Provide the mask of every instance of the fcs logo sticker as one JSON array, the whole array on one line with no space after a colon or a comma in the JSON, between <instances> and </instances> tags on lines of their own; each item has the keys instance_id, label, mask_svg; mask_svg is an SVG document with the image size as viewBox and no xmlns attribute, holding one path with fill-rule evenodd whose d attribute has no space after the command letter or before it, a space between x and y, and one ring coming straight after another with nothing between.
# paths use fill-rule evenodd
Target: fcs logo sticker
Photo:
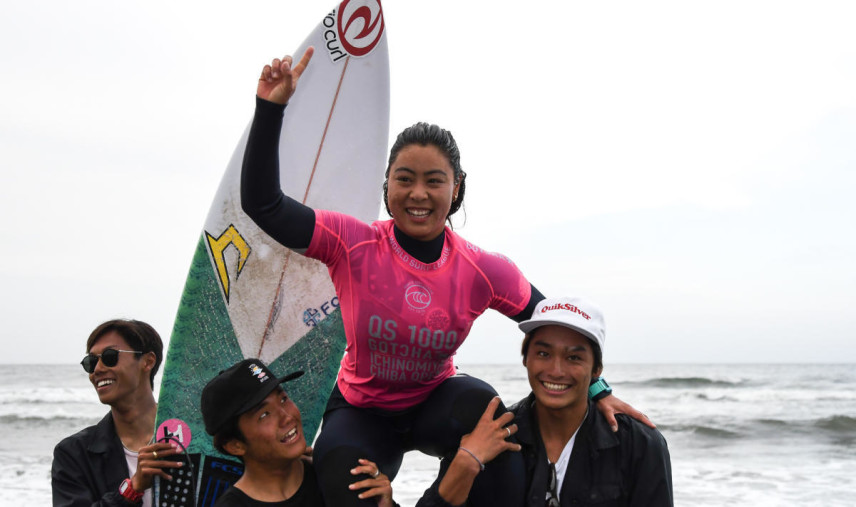
<instances>
[{"instance_id":1,"label":"fcs logo sticker","mask_svg":"<svg viewBox=\"0 0 856 507\"><path fill-rule=\"evenodd\" d=\"M243 269L252 250L235 227L231 224L220 236L216 238L206 231L205 233L210 255L216 267L217 272L227 303L229 302L230 288L230 276L226 265L225 250L229 245L233 245L238 253L238 259L235 276L236 281Z\"/></svg>"},{"instance_id":2,"label":"fcs logo sticker","mask_svg":"<svg viewBox=\"0 0 856 507\"><path fill-rule=\"evenodd\" d=\"M303 321L306 326L310 327L314 327L330 314L334 310L339 307L339 301L338 297L334 297L332 300L323 302L319 308L320 309L312 308L307 308L303 314Z\"/></svg>"},{"instance_id":3,"label":"fcs logo sticker","mask_svg":"<svg viewBox=\"0 0 856 507\"><path fill-rule=\"evenodd\" d=\"M303 321L306 326L313 327L317 325L323 318L318 310L313 308L309 308L304 311L303 316Z\"/></svg>"}]
</instances>

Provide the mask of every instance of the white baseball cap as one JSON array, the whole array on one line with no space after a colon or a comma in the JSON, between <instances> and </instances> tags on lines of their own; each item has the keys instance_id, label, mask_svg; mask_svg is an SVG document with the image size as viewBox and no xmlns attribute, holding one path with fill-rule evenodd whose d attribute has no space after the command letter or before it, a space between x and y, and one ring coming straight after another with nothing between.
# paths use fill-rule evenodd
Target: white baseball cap
<instances>
[{"instance_id":1,"label":"white baseball cap","mask_svg":"<svg viewBox=\"0 0 856 507\"><path fill-rule=\"evenodd\" d=\"M520 323L519 327L523 332L528 333L539 327L547 325L556 325L570 328L584 335L596 343L603 353L605 342L605 322L600 308L594 304L579 297L563 297L559 298L547 298L538 303L530 319Z\"/></svg>"}]
</instances>

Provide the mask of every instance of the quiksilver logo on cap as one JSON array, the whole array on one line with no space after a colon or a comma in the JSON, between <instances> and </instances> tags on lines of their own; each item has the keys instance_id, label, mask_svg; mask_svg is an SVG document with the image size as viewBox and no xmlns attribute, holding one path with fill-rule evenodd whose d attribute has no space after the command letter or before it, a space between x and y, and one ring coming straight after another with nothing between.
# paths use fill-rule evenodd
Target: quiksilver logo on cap
<instances>
[{"instance_id":1,"label":"quiksilver logo on cap","mask_svg":"<svg viewBox=\"0 0 856 507\"><path fill-rule=\"evenodd\" d=\"M587 320L592 319L589 315L578 308L574 305L565 303L553 304L555 305L546 306L541 309L541 313L545 313L549 311L562 310L569 311L578 314Z\"/></svg>"}]
</instances>

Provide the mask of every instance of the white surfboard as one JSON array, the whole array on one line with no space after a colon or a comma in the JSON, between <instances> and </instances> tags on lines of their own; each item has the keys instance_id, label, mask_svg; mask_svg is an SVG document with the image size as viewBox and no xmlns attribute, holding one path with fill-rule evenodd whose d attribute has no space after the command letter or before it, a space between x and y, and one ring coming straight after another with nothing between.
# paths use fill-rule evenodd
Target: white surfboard
<instances>
[{"instance_id":1,"label":"white surfboard","mask_svg":"<svg viewBox=\"0 0 856 507\"><path fill-rule=\"evenodd\" d=\"M305 435L315 435L344 350L345 339L335 291L325 265L290 251L262 232L240 208L240 173L249 126L229 163L206 220L190 270L169 345L159 399L157 437L171 436L181 440L198 463L195 479L198 505L206 505L226 483L216 470L224 467L204 429L198 403L202 387L220 371L245 357L259 357L280 375L301 368L307 375L288 385L289 393L302 410ZM292 54L297 60L311 44L316 52L286 110L280 145L281 183L285 193L314 208L342 211L370 223L378 217L389 134L389 71L386 33L381 5L377 0L344 0L329 13Z\"/></svg>"}]
</instances>

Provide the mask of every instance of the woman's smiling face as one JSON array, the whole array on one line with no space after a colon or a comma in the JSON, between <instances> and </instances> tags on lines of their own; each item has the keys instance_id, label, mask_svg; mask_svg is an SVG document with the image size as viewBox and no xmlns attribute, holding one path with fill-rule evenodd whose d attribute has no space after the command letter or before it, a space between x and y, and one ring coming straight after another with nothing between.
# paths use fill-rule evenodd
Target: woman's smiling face
<instances>
[{"instance_id":1,"label":"woman's smiling face","mask_svg":"<svg viewBox=\"0 0 856 507\"><path fill-rule=\"evenodd\" d=\"M431 144L424 145L412 144L402 148L391 165L387 182L387 204L397 227L408 236L417 240L428 241L434 239L442 233L452 203L458 191L459 186L455 179L453 170L446 155L438 148Z\"/></svg>"}]
</instances>

